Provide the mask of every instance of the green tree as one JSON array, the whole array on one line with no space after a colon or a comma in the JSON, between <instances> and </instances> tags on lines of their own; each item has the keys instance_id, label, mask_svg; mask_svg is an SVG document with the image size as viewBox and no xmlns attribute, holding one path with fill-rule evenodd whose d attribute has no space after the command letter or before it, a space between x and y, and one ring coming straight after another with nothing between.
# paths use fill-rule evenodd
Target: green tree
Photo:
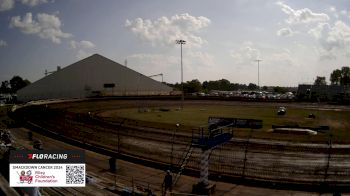
<instances>
[{"instance_id":1,"label":"green tree","mask_svg":"<svg viewBox=\"0 0 350 196\"><path fill-rule=\"evenodd\" d=\"M10 81L11 88L11 92L14 93L15 93L22 88L28 85L28 83L31 83L27 80L23 80L20 76L14 76Z\"/></svg>"},{"instance_id":2,"label":"green tree","mask_svg":"<svg viewBox=\"0 0 350 196\"><path fill-rule=\"evenodd\" d=\"M194 79L191 81L187 81L184 85L184 92L187 93L191 93L200 92L202 89L202 85L198 79Z\"/></svg>"},{"instance_id":3,"label":"green tree","mask_svg":"<svg viewBox=\"0 0 350 196\"><path fill-rule=\"evenodd\" d=\"M339 85L340 83L341 74L341 70L337 69L335 70L331 73L330 78L331 84Z\"/></svg>"},{"instance_id":4,"label":"green tree","mask_svg":"<svg viewBox=\"0 0 350 196\"><path fill-rule=\"evenodd\" d=\"M10 93L11 89L10 88L10 83L6 80L4 81L2 81L0 89L0 93Z\"/></svg>"},{"instance_id":5,"label":"green tree","mask_svg":"<svg viewBox=\"0 0 350 196\"><path fill-rule=\"evenodd\" d=\"M287 90L286 89L282 87L277 86L273 88L274 92L283 94L287 92Z\"/></svg>"},{"instance_id":6,"label":"green tree","mask_svg":"<svg viewBox=\"0 0 350 196\"><path fill-rule=\"evenodd\" d=\"M231 85L230 81L229 81L226 79L222 79L218 81L219 83L219 90L228 91L230 90L230 83Z\"/></svg>"},{"instance_id":7,"label":"green tree","mask_svg":"<svg viewBox=\"0 0 350 196\"><path fill-rule=\"evenodd\" d=\"M350 67L342 67L341 70L341 78L340 83L344 85L349 85L350 83Z\"/></svg>"},{"instance_id":8,"label":"green tree","mask_svg":"<svg viewBox=\"0 0 350 196\"><path fill-rule=\"evenodd\" d=\"M334 70L331 74L330 77L331 84L340 85L350 85L350 67L342 67L339 71L339 69Z\"/></svg>"},{"instance_id":9,"label":"green tree","mask_svg":"<svg viewBox=\"0 0 350 196\"><path fill-rule=\"evenodd\" d=\"M248 90L254 90L258 89L258 86L257 85L253 83L249 83L248 86Z\"/></svg>"},{"instance_id":10,"label":"green tree","mask_svg":"<svg viewBox=\"0 0 350 196\"><path fill-rule=\"evenodd\" d=\"M326 85L327 84L326 79L325 77L317 76L317 77L314 82L314 85Z\"/></svg>"},{"instance_id":11,"label":"green tree","mask_svg":"<svg viewBox=\"0 0 350 196\"><path fill-rule=\"evenodd\" d=\"M206 93L212 90L231 91L236 90L245 90L247 89L247 85L246 84L232 83L229 80L225 79L220 79L222 80L210 81L204 81L202 84L203 89Z\"/></svg>"}]
</instances>

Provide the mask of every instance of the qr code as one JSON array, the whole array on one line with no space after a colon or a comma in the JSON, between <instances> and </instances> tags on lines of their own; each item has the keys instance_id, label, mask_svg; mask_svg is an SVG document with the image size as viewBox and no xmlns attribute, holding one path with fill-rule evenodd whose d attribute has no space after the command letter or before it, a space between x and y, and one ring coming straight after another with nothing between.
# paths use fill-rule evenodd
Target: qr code
<instances>
[{"instance_id":1,"label":"qr code","mask_svg":"<svg viewBox=\"0 0 350 196\"><path fill-rule=\"evenodd\" d=\"M84 184L85 182L85 166L83 165L66 165L66 184Z\"/></svg>"}]
</instances>

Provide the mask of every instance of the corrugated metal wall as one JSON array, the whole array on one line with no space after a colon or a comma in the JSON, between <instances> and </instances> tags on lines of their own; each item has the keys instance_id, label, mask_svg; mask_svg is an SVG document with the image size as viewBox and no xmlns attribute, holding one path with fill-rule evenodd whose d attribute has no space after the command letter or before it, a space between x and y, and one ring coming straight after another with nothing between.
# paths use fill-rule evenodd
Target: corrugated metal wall
<instances>
[{"instance_id":1,"label":"corrugated metal wall","mask_svg":"<svg viewBox=\"0 0 350 196\"><path fill-rule=\"evenodd\" d=\"M100 55L96 54L59 70L35 82L21 90L17 93L19 101L27 101L45 99L70 98L82 98L100 93L102 95L168 95L173 90L170 87L141 74L115 62ZM105 88L103 84L114 84L115 88Z\"/></svg>"}]
</instances>

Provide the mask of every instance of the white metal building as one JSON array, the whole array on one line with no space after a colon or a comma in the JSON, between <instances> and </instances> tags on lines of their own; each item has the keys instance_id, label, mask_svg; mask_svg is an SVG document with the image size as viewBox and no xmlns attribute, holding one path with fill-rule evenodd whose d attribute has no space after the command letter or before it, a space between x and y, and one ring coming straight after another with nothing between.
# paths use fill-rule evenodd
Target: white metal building
<instances>
[{"instance_id":1,"label":"white metal building","mask_svg":"<svg viewBox=\"0 0 350 196\"><path fill-rule=\"evenodd\" d=\"M126 67L98 54L96 54L61 69L57 69L57 71L25 87L17 92L17 100L25 102L35 100L69 98L83 98L96 95L114 95L118 96L137 95L169 95L172 90L172 88Z\"/></svg>"}]
</instances>

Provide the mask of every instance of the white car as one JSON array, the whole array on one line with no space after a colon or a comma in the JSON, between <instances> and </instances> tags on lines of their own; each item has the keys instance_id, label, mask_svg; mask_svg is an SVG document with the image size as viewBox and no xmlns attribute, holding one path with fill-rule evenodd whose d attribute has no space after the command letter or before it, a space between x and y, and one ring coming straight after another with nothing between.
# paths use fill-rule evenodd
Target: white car
<instances>
[{"instance_id":1,"label":"white car","mask_svg":"<svg viewBox=\"0 0 350 196\"><path fill-rule=\"evenodd\" d=\"M286 107L279 107L278 112L277 110L277 115L285 115L286 113L286 109L287 111Z\"/></svg>"}]
</instances>

